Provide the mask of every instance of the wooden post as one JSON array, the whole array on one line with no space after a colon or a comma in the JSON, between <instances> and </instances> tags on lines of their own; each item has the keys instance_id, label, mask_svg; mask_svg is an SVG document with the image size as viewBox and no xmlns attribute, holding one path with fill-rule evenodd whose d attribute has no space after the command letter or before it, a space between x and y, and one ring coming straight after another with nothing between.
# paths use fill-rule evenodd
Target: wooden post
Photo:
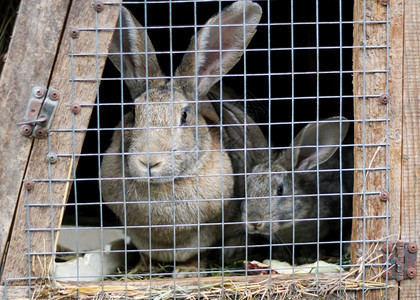
<instances>
[{"instance_id":1,"label":"wooden post","mask_svg":"<svg viewBox=\"0 0 420 300\"><path fill-rule=\"evenodd\" d=\"M95 56L96 50L100 53L106 53L114 30L88 31L80 31L80 36L76 39L71 39L68 31L69 27L88 28L111 28L115 27L119 14L119 5L104 5L103 11L97 13L89 1L73 1L70 10L62 35L62 41L58 48L59 52L50 79L50 86L60 91L59 104L51 128L48 140L35 140L24 176L20 177L37 179L34 188L28 191L21 190L17 206L17 210L3 274L3 280L7 279L48 276L52 263L52 252L54 251L57 232L61 222L64 207L59 205L67 202L73 171L77 164L77 158L71 155L80 153L86 131L71 132L71 128L86 129L91 115L92 106L83 106L81 112L73 116L69 108L73 98L80 104L92 104L96 101L97 81L75 82L73 87L70 81L71 71L71 63L70 52L72 44L74 53L89 53L93 55L74 58L74 76L78 78L100 78L105 64L106 55ZM51 151L58 153L58 162L50 165L45 162L45 156ZM25 253L30 253L30 261ZM52 11L48 11L50 16L54 15ZM94 25L97 17L97 26ZM70 131L61 131L68 128ZM26 106L26 102L21 105Z\"/></svg>"},{"instance_id":2,"label":"wooden post","mask_svg":"<svg viewBox=\"0 0 420 300\"><path fill-rule=\"evenodd\" d=\"M354 217L352 239L358 241L388 239L391 243L399 240L400 228L401 167L402 132L402 86L403 20L403 0L391 0L388 5L384 5L379 1L356 0L354 8L354 21L364 21L368 22L354 25L354 47L361 47L353 49L354 89L354 110L355 128L355 144L372 145L355 147L355 168L361 170L355 172L354 192L362 195L355 195L353 200L354 204L353 213ZM372 243L364 242L358 242L352 244L352 262L357 264L360 258L365 258L368 250ZM365 298L368 294L369 299L398 299L398 291L395 287L387 290L366 291ZM366 279L380 273L382 269L366 267L365 272ZM390 100L389 104L382 104L379 98L368 95L390 94ZM378 194L386 190L390 191L390 197L388 201L381 201ZM389 170L373 170L361 171L370 168L383 168L389 166ZM368 23L372 21L386 21L388 17L389 23ZM390 48L383 47L379 48L368 46L386 46L388 43ZM389 218L376 218L376 216L385 216L389 214ZM388 77L386 72L377 72L377 70L388 70ZM376 255L382 254L379 246ZM377 122L371 120L389 120ZM360 299L363 293L358 293ZM395 281L388 282L395 285ZM376 193L371 196L367 193Z\"/></svg>"},{"instance_id":3,"label":"wooden post","mask_svg":"<svg viewBox=\"0 0 420 300\"><path fill-rule=\"evenodd\" d=\"M404 7L404 30L402 35L404 39L404 43L403 64L404 68L403 73L404 77L401 103L402 107L402 129L401 133L403 138L402 153L401 200L401 239L407 242L416 242L420 247L420 34L420 2L417 0L406 0ZM417 275L414 279L401 281L400 299L420 299L420 254L417 254Z\"/></svg>"},{"instance_id":4,"label":"wooden post","mask_svg":"<svg viewBox=\"0 0 420 300\"><path fill-rule=\"evenodd\" d=\"M1 197L0 212L0 250L3 257L17 202L21 188L27 162L33 141L22 136L16 124L23 121L32 88L36 86L46 87L50 78L51 72L56 56L61 34L64 29L64 22L68 9L69 1L59 1L43 2L27 0L22 0L6 61L0 80L0 103L1 119L0 134L1 138L0 147L0 193Z\"/></svg>"},{"instance_id":5,"label":"wooden post","mask_svg":"<svg viewBox=\"0 0 420 300\"><path fill-rule=\"evenodd\" d=\"M391 196L388 202L389 226L388 235L393 242L399 239L408 242L420 243L420 222L418 218L420 198L419 172L420 168L420 110L419 99L420 57L419 53L420 5L417 0L393 0L388 3L389 31L389 74L388 81L390 100L388 106L389 180L389 191ZM377 74L355 74L354 79L354 95L380 94L386 84L386 78ZM365 228L362 221L354 221L353 239L375 239L386 236L385 232L386 224L384 218L367 222ZM386 32L382 26L366 25L365 30L361 24L354 27L355 45L359 46L363 42L369 45L380 45ZM354 20L378 20L383 19L386 7L375 1L365 1L367 7L363 8L363 0L355 1ZM383 52L358 49L354 49L354 70L362 70L364 60L366 69L382 69ZM375 196L360 198L355 196L354 216L372 216L385 214L385 204L379 204ZM395 290L388 290L386 296L391 299L416 299L420 297L420 281L418 276L413 279L406 279L401 282L399 293ZM374 99L365 98L364 103L355 98L355 119L362 119L364 115L367 120L384 117L384 111ZM355 143L371 142L377 143L383 129L380 124L364 125L360 123L356 125ZM356 172L355 177L355 191L372 190L387 185L380 171L365 177L365 186L361 172ZM378 146L376 155L373 149L366 149L365 161L368 165L379 166L383 164L384 155ZM354 244L352 251L353 263L362 255L362 244ZM356 149L355 168L362 167L360 149ZM382 299L386 293L379 292L369 293L371 299ZM363 128L367 129L376 134L362 135ZM418 256L417 269L420 265L420 256ZM362 91L364 82L366 90ZM364 29L367 35L364 39Z\"/></svg>"}]
</instances>

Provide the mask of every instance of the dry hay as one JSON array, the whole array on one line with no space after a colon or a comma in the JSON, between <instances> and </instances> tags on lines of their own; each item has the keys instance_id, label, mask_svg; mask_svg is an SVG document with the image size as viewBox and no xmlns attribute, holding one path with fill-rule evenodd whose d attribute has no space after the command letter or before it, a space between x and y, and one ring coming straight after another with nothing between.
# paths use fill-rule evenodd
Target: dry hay
<instances>
[{"instance_id":1,"label":"dry hay","mask_svg":"<svg viewBox=\"0 0 420 300\"><path fill-rule=\"evenodd\" d=\"M373 289L383 290L396 287L384 281L382 277L384 271L378 264L383 254L377 255L379 243L370 246L364 259L360 257L357 263L349 272L337 273L302 274L296 275L272 274L272 275L209 277L181 279L160 279L131 281L127 280L121 281L105 281L101 283L83 282L76 283L62 282L50 282L41 286L34 293L33 299L126 299L173 299L175 294L177 299L309 299L326 299L337 298L346 299L353 298L349 292L362 291L366 293Z\"/></svg>"}]
</instances>

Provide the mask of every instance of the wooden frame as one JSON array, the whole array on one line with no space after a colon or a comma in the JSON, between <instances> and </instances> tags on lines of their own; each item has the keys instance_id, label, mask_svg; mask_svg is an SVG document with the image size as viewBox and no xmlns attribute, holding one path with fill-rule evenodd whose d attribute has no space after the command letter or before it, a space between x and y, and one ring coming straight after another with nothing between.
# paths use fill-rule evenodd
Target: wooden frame
<instances>
[{"instance_id":1,"label":"wooden frame","mask_svg":"<svg viewBox=\"0 0 420 300\"><path fill-rule=\"evenodd\" d=\"M355 191L390 190L390 200L382 203L377 195L354 199L354 216L389 215L389 219L369 219L364 226L365 234L363 238L363 220L353 221L353 240L387 238L391 243L401 239L406 242L419 242L420 233L419 224L416 214L419 210L419 184L414 174L420 170L419 131L420 126L419 111L419 74L420 60L418 51L419 43L418 33L420 28L420 5L418 1L406 0L389 1L389 5L383 5L381 1L370 1L356 0L354 10L354 20L363 21L389 20L389 24L369 25L357 24L354 28L354 45L389 45L388 49L372 49L365 52L363 48L355 49L353 53L354 70L362 70L389 69L388 74L358 73L354 74L354 95L390 94L390 101L388 105L383 105L376 99L354 99L354 119L362 119L366 116L370 119L390 118L388 122L365 124L355 124L355 143L368 143L377 144L385 142L389 145L387 154L384 147L366 148L365 162L371 167L389 165L389 179L384 176L386 171L375 171L365 176L360 172L355 173ZM415 299L420 297L420 281L418 276L412 280L405 280L400 283L400 289L390 289L387 294L390 299ZM363 253L362 244L356 244L352 250L353 261ZM364 167L359 150L355 148L355 168ZM381 290L370 294L373 299L382 299L384 294ZM363 129L376 134L368 134L363 137ZM417 266L420 266L420 256L417 257ZM381 135L388 130L388 137Z\"/></svg>"},{"instance_id":2,"label":"wooden frame","mask_svg":"<svg viewBox=\"0 0 420 300\"><path fill-rule=\"evenodd\" d=\"M96 82L79 82L74 89L69 79L71 69L69 55L70 44L72 40L69 36L69 29L76 25L80 27L94 27L96 18L98 27L115 27L119 14L119 5L105 5L103 11L97 13L89 2L81 1L58 3L47 3L38 6L32 1L22 1L9 54L0 83L0 92L4 100L0 105L11 112L6 115L8 119L5 123L7 127L2 129L8 139L1 150L1 162L14 162L7 165L3 163L1 171L4 193L7 197L0 210L6 214L2 219L2 232L9 233L1 237L1 253L5 256L6 242L10 239L2 278L21 278L46 276L51 265L51 256L46 257L45 268L38 268L41 272L29 274L26 258L21 250L27 248L27 228L59 228L64 207L43 206L30 208L29 224L27 224L27 211L32 199L36 199L35 203L52 204L65 204L70 190L73 167L77 166L77 159L73 157L60 157L55 165L45 164L45 157L51 150L60 153L80 153L84 138L86 132L76 132L74 143L68 132L50 132L50 145L44 140L30 140L22 137L16 124L23 119L32 86L54 87L60 91L60 98L57 110L51 128L72 129L73 115L70 110L72 96L74 92L74 99L80 99L81 105L94 103L96 99ZM97 52L107 52L112 35L112 31L103 30L98 32L86 31L82 32L78 39L74 41L73 46L79 53L95 53L96 45L91 40L97 40ZM52 241L57 238L56 232L41 230L31 234L31 250L36 253L51 252ZM95 78L97 73L102 74L106 56L100 56L96 64L96 57L84 57L86 64L76 70L78 77ZM76 128L87 128L93 106L85 106L74 118ZM64 181L54 182L51 187L45 182L36 182L33 189L26 191L22 185L22 179L39 178L47 177L64 179ZM35 40L38 44L30 44L34 40L26 38L36 33L41 35ZM32 264L37 264L39 260L44 262L44 257L31 257ZM17 99L21 99L23 105L10 105ZM16 155L16 149L22 149L21 155ZM51 199L44 195L55 195ZM23 73L27 76L18 77ZM98 69L91 67L98 65ZM29 203L25 203L28 196Z\"/></svg>"},{"instance_id":3,"label":"wooden frame","mask_svg":"<svg viewBox=\"0 0 420 300\"><path fill-rule=\"evenodd\" d=\"M51 262L50 257L37 257L32 263L43 262L47 268L39 268L40 272L29 274L28 259L21 254L27 245L27 228L57 228L61 222L62 208L32 207L28 225L26 198L47 204L65 204L70 188L72 172L77 163L75 157L60 157L59 161L49 169L44 161L45 155L56 146L59 153L79 153L85 136L83 132L77 132L74 143L67 132L52 132L50 147L45 140L30 140L20 136L16 123L22 120L32 86L54 87L60 91L61 97L52 128L71 128L73 117L69 109L72 87L68 79L70 66L69 53L71 39L67 37L69 26L91 27L97 16L98 25L102 27L114 27L118 17L118 5L105 5L105 9L97 14L90 4L84 1L73 1L51 2L34 5L35 1L23 0L21 6L7 60L0 81L0 90L2 118L0 154L0 193L2 197L0 231L0 249L5 260L3 280L46 276ZM391 196L387 203L379 201L377 195L354 198L354 216L390 215L388 219L372 219L367 221L365 235L361 236L362 221L354 221L353 239L376 239L389 236L390 241L402 240L419 243L420 231L420 221L416 219L420 201L420 189L417 177L420 167L420 111L419 96L420 60L419 56L420 4L417 0L391 0L387 6L376 0L355 0L354 20L389 20L389 24L369 25L358 24L354 26L354 44L358 46L365 42L375 45L388 43L389 48L363 52L363 48L355 49L353 55L354 69L388 68L390 74L368 74L354 73L354 95L389 93L391 101L386 106L373 99L355 99L354 105L355 119L371 119L388 117L390 121L371 124L355 124L355 143L383 143L383 136L375 134L365 136L361 133L368 128L370 132L385 132L387 125L388 135L388 154L389 178L384 177L385 171L375 171L368 175L355 172L355 191L389 189ZM415 279L399 282L400 289L391 288L386 291L389 299L415 299L420 297L420 280L418 275ZM31 233L31 249L36 252L51 251L43 245L52 245L57 233L48 230ZM96 83L82 82L74 90L76 99L81 99L82 104L94 104L96 93ZM384 148L366 148L365 162L372 166L384 165L387 153ZM101 74L106 57L99 56L99 70L89 67L95 64L96 57L85 57L87 68L78 70L78 76L95 77L97 71ZM61 178L68 181L56 182L50 187L47 183L38 182L32 190L26 191L22 184L24 178L48 178L48 172L55 178ZM73 44L81 52L95 52L95 46L88 42L97 33L86 31ZM87 127L92 108L86 105L75 118L77 128ZM112 31L98 31L98 52L107 52ZM360 243L352 248L353 262L363 253ZM369 299L383 299L383 291L369 291ZM359 150L355 149L355 168L363 166ZM49 195L51 187L54 198L43 199L42 195ZM363 82L368 83L364 92ZM27 292L27 285L20 289ZM27 39L28 35L37 38ZM388 28L389 36L385 35Z\"/></svg>"}]
</instances>

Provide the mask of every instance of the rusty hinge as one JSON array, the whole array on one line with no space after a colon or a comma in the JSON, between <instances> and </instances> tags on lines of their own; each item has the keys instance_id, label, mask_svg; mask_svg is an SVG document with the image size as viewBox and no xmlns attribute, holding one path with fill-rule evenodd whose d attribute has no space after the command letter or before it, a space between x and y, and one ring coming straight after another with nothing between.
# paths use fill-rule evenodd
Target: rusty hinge
<instances>
[{"instance_id":1,"label":"rusty hinge","mask_svg":"<svg viewBox=\"0 0 420 300\"><path fill-rule=\"evenodd\" d=\"M386 263L386 271L381 275L385 278L391 279L395 279L398 281L409 278L411 279L415 277L417 272L416 268L417 258L417 253L418 247L416 243L412 242L397 241L397 243L388 243L383 245L382 250L385 253L382 259L382 263Z\"/></svg>"},{"instance_id":2,"label":"rusty hinge","mask_svg":"<svg viewBox=\"0 0 420 300\"><path fill-rule=\"evenodd\" d=\"M22 127L20 130L21 134L29 138L33 137L40 138L46 138L57 107L60 96L59 91L55 89L51 88L47 91L45 88L39 87L34 87L31 94L28 105L23 122L16 124Z\"/></svg>"}]
</instances>

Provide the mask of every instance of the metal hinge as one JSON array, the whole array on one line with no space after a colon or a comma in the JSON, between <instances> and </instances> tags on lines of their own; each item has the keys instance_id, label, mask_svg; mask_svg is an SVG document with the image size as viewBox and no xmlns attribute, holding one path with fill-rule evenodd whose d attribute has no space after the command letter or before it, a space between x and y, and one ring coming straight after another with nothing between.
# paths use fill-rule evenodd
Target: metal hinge
<instances>
[{"instance_id":1,"label":"metal hinge","mask_svg":"<svg viewBox=\"0 0 420 300\"><path fill-rule=\"evenodd\" d=\"M31 94L28 105L23 122L16 124L22 127L20 130L21 134L29 138L33 137L40 138L46 138L56 110L60 96L60 94L58 90L51 88L47 91L45 88L39 87L34 87Z\"/></svg>"},{"instance_id":2,"label":"metal hinge","mask_svg":"<svg viewBox=\"0 0 420 300\"><path fill-rule=\"evenodd\" d=\"M418 247L416 243L412 242L397 241L397 243L388 243L383 245L382 250L384 253L382 260L382 263L386 263L386 271L382 275L383 278L394 279L400 281L407 278L411 279L415 277L417 272L416 266L417 260L417 253Z\"/></svg>"}]
</instances>

